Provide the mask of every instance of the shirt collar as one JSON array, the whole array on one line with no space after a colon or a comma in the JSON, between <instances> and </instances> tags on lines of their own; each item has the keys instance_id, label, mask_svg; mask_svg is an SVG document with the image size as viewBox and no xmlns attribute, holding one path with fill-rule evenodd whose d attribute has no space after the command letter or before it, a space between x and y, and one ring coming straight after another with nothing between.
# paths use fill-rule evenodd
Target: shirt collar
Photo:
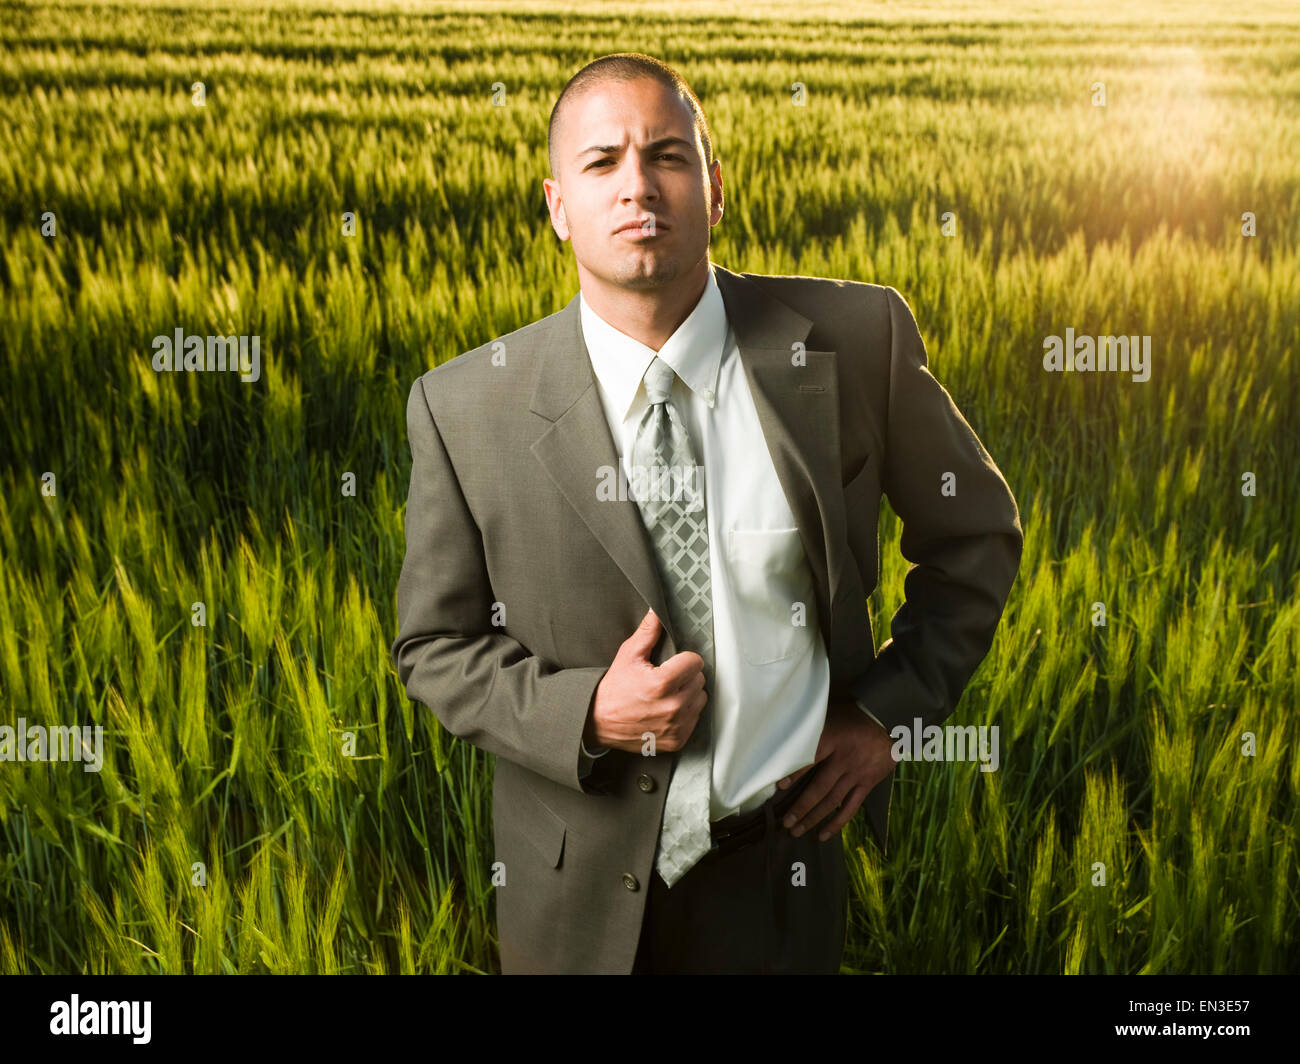
<instances>
[{"instance_id":1,"label":"shirt collar","mask_svg":"<svg viewBox=\"0 0 1300 1064\"><path fill-rule=\"evenodd\" d=\"M592 310L580 292L581 327L594 372L623 420L627 418L645 373L656 354L670 365L683 382L710 407L715 406L718 377L729 326L720 290L710 262L706 286L695 307L658 352L626 335L608 323Z\"/></svg>"}]
</instances>

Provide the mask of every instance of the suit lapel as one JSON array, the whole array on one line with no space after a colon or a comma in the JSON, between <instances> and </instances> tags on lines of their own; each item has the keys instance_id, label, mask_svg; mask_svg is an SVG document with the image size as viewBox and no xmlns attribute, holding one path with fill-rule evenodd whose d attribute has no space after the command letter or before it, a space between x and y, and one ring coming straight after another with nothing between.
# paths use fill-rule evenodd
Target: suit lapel
<instances>
[{"instance_id":1,"label":"suit lapel","mask_svg":"<svg viewBox=\"0 0 1300 1064\"><path fill-rule=\"evenodd\" d=\"M582 334L579 300L577 296L553 318L553 325L543 341L529 409L551 422L530 448L557 487L665 627L674 654L678 644L654 560L654 549L633 499L603 500L597 494L599 469L619 470L619 459L600 400L598 388Z\"/></svg>"},{"instance_id":2,"label":"suit lapel","mask_svg":"<svg viewBox=\"0 0 1300 1064\"><path fill-rule=\"evenodd\" d=\"M804 366L791 363L797 345L802 345L814 323L761 290L752 280L713 264L768 449L789 506L793 512L814 579L819 620L828 648L831 644L833 591L839 580L843 523L835 352L807 350ZM529 408L550 422L531 448L557 487L668 631L674 654L678 645L655 564L653 547L634 500L603 501L597 497L597 471L602 467L618 469L618 455L605 418L582 332L578 296L552 318L540 350Z\"/></svg>"}]
</instances>

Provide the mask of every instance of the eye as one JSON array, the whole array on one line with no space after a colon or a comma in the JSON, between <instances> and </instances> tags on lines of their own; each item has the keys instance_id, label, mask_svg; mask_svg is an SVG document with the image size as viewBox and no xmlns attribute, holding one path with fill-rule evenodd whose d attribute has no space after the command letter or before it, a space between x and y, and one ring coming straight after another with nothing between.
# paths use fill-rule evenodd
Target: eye
<instances>
[{"instance_id":1,"label":"eye","mask_svg":"<svg viewBox=\"0 0 1300 1064\"><path fill-rule=\"evenodd\" d=\"M664 159L670 159L679 162L685 162L684 157L679 154L673 153L661 153L655 158ZM588 165L587 169L595 168L614 161L608 158L604 158L596 161Z\"/></svg>"}]
</instances>

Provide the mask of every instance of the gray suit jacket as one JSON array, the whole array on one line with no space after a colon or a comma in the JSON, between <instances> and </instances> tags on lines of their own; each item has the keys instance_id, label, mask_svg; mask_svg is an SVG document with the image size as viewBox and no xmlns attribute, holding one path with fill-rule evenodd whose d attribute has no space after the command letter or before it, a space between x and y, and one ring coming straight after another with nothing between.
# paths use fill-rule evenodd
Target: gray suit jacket
<instances>
[{"instance_id":1,"label":"gray suit jacket","mask_svg":"<svg viewBox=\"0 0 1300 1064\"><path fill-rule=\"evenodd\" d=\"M494 799L495 859L504 863L506 882L495 888L503 972L626 973L632 969L674 753L646 757L613 749L579 779L580 740L594 691L620 646L652 606L666 630L652 658L657 664L678 652L651 545L634 500L598 500L597 470L619 464L582 336L577 295L564 309L435 367L414 382L407 405L411 471L393 661L410 697L430 708L449 732L496 756ZM914 316L893 287L816 278L738 274L714 266L766 441L815 578L817 617L829 657L832 698L858 698L885 725L938 722L949 715L989 647L1019 563L1023 537L1016 502L990 456L929 369ZM883 490L903 522L902 553L912 564L888 641L877 656L866 600L878 581L878 508ZM884 853L893 773L864 803L870 830ZM956 475L956 497L940 494L944 473Z\"/></svg>"}]
</instances>

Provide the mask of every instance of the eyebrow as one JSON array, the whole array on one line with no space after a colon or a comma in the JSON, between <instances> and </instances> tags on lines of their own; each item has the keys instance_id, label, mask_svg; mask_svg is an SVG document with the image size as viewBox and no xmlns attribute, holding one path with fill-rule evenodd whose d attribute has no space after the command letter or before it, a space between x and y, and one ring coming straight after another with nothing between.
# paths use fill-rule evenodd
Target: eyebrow
<instances>
[{"instance_id":1,"label":"eyebrow","mask_svg":"<svg viewBox=\"0 0 1300 1064\"><path fill-rule=\"evenodd\" d=\"M668 136L656 140L647 145L646 151L655 151L668 146L679 145L689 150L694 150L694 144L680 137ZM592 145L577 153L579 158L594 152L602 154L616 154L620 149L620 145Z\"/></svg>"}]
</instances>

